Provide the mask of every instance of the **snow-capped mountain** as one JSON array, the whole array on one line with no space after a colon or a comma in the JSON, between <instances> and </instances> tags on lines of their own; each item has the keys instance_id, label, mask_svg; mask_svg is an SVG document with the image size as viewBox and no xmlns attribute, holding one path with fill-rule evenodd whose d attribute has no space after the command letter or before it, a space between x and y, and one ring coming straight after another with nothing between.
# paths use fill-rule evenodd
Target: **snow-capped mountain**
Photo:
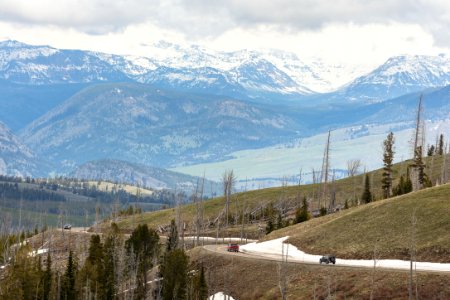
<instances>
[{"instance_id":1,"label":"snow-capped mountain","mask_svg":"<svg viewBox=\"0 0 450 300\"><path fill-rule=\"evenodd\" d=\"M9 82L39 85L48 84L114 82L135 81L146 83L163 83L163 86L170 86L176 89L187 89L201 91L208 90L214 94L216 77L222 80L220 86L227 85L232 90L248 89L248 93L255 92L265 92L287 94L306 94L312 92L307 88L293 80L286 74L268 61L261 58L254 53L241 52L237 53L210 53L198 47L184 48L174 46L175 51L171 51L165 46L161 46L150 53L148 58L143 57L123 56L88 51L74 50L61 50L46 46L32 46L14 41L0 42L0 78ZM159 55L160 50L164 50L165 57ZM205 84L212 85L205 88ZM168 54L175 55L169 58Z\"/></svg>"},{"instance_id":2,"label":"snow-capped mountain","mask_svg":"<svg viewBox=\"0 0 450 300\"><path fill-rule=\"evenodd\" d=\"M180 94L134 83L96 85L85 89L32 123L20 135L36 153L53 161L70 167L87 161L107 158L127 160L153 166L165 166L195 161L205 161L219 159L232 151L253 148L271 144L275 141L286 141L288 137L295 136L301 127L294 118L274 107L258 105L231 99L227 97L201 96L184 93Z\"/></svg>"},{"instance_id":3,"label":"snow-capped mountain","mask_svg":"<svg viewBox=\"0 0 450 300\"><path fill-rule=\"evenodd\" d=\"M14 176L31 176L36 170L36 158L32 151L21 142L4 124L0 122L0 174Z\"/></svg>"},{"instance_id":4,"label":"snow-capped mountain","mask_svg":"<svg viewBox=\"0 0 450 300\"><path fill-rule=\"evenodd\" d=\"M371 102L386 100L404 94L432 87L444 86L450 82L449 56L404 56L392 57L388 61L371 72L366 66L357 66L327 63L320 59L302 60L295 54L278 50L252 51L245 50L230 52L215 51L194 45L184 46L168 43L163 41L148 47L147 57L124 56L79 50L61 50L46 46L32 46L14 41L0 42L0 78L9 82L39 85L48 84L113 82L136 81L142 83L149 83L165 88L201 93L225 95L246 99L279 99L288 96L298 101L317 92L336 92L325 95L325 99L344 98L348 100Z\"/></svg>"},{"instance_id":5,"label":"snow-capped mountain","mask_svg":"<svg viewBox=\"0 0 450 300\"><path fill-rule=\"evenodd\" d=\"M22 83L38 85L47 84L72 83L112 82L125 81L130 80L125 74L112 66L98 56L88 51L74 50L61 50L45 46L32 46L14 41L0 42L0 79L15 83Z\"/></svg>"},{"instance_id":6,"label":"snow-capped mountain","mask_svg":"<svg viewBox=\"0 0 450 300\"><path fill-rule=\"evenodd\" d=\"M426 56L422 55L410 56L398 56L390 58L383 64L367 75L358 78L352 82L339 92L339 96L344 96L349 100L363 102L378 102L393 98L409 93L424 90L428 88L442 87L450 84L450 56L442 54L437 56Z\"/></svg>"}]
</instances>

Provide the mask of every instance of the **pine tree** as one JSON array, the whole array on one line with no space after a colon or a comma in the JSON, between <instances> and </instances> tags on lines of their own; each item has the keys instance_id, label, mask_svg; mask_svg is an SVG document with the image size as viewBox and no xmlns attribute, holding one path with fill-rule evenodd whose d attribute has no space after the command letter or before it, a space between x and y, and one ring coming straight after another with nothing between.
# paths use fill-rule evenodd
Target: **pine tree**
<instances>
[{"instance_id":1,"label":"pine tree","mask_svg":"<svg viewBox=\"0 0 450 300\"><path fill-rule=\"evenodd\" d=\"M437 152L438 155L443 155L444 153L444 135L442 134L440 134L438 147Z\"/></svg>"},{"instance_id":2,"label":"pine tree","mask_svg":"<svg viewBox=\"0 0 450 300\"><path fill-rule=\"evenodd\" d=\"M197 276L196 275L194 279L192 300L204 300L208 299L208 289L206 280L205 276L205 272L202 264L200 271Z\"/></svg>"},{"instance_id":3,"label":"pine tree","mask_svg":"<svg viewBox=\"0 0 450 300\"><path fill-rule=\"evenodd\" d=\"M383 158L383 162L384 164L382 176L382 184L383 194L384 198L389 198L392 194L392 172L394 152L394 135L391 131L387 137L383 144L383 151L384 149Z\"/></svg>"},{"instance_id":4,"label":"pine tree","mask_svg":"<svg viewBox=\"0 0 450 300\"><path fill-rule=\"evenodd\" d=\"M296 210L295 223L300 223L309 220L311 217L308 210L308 205L306 197L304 197L302 201L302 206Z\"/></svg>"},{"instance_id":5,"label":"pine tree","mask_svg":"<svg viewBox=\"0 0 450 300\"><path fill-rule=\"evenodd\" d=\"M188 270L188 257L182 249L177 249L170 252L166 253L164 260L164 265L162 265L160 271L163 278L164 278L163 283L162 295L164 300L181 299L179 300L186 299Z\"/></svg>"},{"instance_id":6,"label":"pine tree","mask_svg":"<svg viewBox=\"0 0 450 300\"><path fill-rule=\"evenodd\" d=\"M274 229L274 226L272 218L269 218L269 219L266 225L266 234L267 234L271 233Z\"/></svg>"},{"instance_id":7,"label":"pine tree","mask_svg":"<svg viewBox=\"0 0 450 300\"><path fill-rule=\"evenodd\" d=\"M276 229L280 229L283 228L283 221L281 213L282 212L278 212L277 216Z\"/></svg>"},{"instance_id":8,"label":"pine tree","mask_svg":"<svg viewBox=\"0 0 450 300\"><path fill-rule=\"evenodd\" d=\"M169 231L169 235L167 241L166 247L166 251L169 252L178 248L178 244L179 240L177 228L174 218L173 220L172 218Z\"/></svg>"},{"instance_id":9,"label":"pine tree","mask_svg":"<svg viewBox=\"0 0 450 300\"><path fill-rule=\"evenodd\" d=\"M414 169L415 172L417 176L417 188L419 189L423 188L426 179L425 178L425 174L424 170L425 168L425 164L423 163L422 154L422 147L418 146L415 151L414 159L414 163L411 165Z\"/></svg>"},{"instance_id":10,"label":"pine tree","mask_svg":"<svg viewBox=\"0 0 450 300\"><path fill-rule=\"evenodd\" d=\"M47 252L46 268L43 274L42 280L43 290L43 295L41 299L46 300L50 299L50 294L52 286L52 281L53 275L51 267L52 265L51 257L50 252Z\"/></svg>"},{"instance_id":11,"label":"pine tree","mask_svg":"<svg viewBox=\"0 0 450 300\"><path fill-rule=\"evenodd\" d=\"M147 272L153 265L153 259L159 254L159 237L155 230L148 228L147 224L139 225L132 233L130 237L125 244L126 250L129 255L133 254L137 268L138 275L137 278L137 287L135 294L137 298L144 299L147 295Z\"/></svg>"},{"instance_id":12,"label":"pine tree","mask_svg":"<svg viewBox=\"0 0 450 300\"><path fill-rule=\"evenodd\" d=\"M107 236L104 245L104 267L103 265L104 273L104 291L105 299L115 299L117 281L115 276L116 274L116 269L117 255L116 250L118 247L118 241L117 237L113 232L111 235Z\"/></svg>"},{"instance_id":13,"label":"pine tree","mask_svg":"<svg viewBox=\"0 0 450 300\"><path fill-rule=\"evenodd\" d=\"M82 276L82 280L81 280L83 284L87 283L91 293L98 299L103 299L105 296L105 292L104 288L105 284L104 255L104 250L99 235L92 235L90 240L89 253L84 266L81 272Z\"/></svg>"},{"instance_id":14,"label":"pine tree","mask_svg":"<svg viewBox=\"0 0 450 300\"><path fill-rule=\"evenodd\" d=\"M429 146L427 152L427 156L429 156L429 157L434 155L435 154L435 150L436 150L434 145L430 145L432 146Z\"/></svg>"},{"instance_id":15,"label":"pine tree","mask_svg":"<svg viewBox=\"0 0 450 300\"><path fill-rule=\"evenodd\" d=\"M366 173L365 180L364 189L363 193L361 197L362 202L365 203L370 203L373 199L372 193L371 192L369 175L367 174Z\"/></svg>"},{"instance_id":16,"label":"pine tree","mask_svg":"<svg viewBox=\"0 0 450 300\"><path fill-rule=\"evenodd\" d=\"M75 286L77 269L76 271L76 264L73 257L73 253L70 249L66 270L65 273L63 277L63 283L62 285L60 299L71 300L75 300L77 297L76 287Z\"/></svg>"}]
</instances>

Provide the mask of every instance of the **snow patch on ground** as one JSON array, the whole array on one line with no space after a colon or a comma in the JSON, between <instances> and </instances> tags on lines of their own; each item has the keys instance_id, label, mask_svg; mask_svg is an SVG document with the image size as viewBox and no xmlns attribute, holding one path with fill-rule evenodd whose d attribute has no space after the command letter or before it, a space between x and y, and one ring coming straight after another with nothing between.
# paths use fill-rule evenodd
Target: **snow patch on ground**
<instances>
[{"instance_id":1,"label":"snow patch on ground","mask_svg":"<svg viewBox=\"0 0 450 300\"><path fill-rule=\"evenodd\" d=\"M212 295L207 299L212 300L234 300L234 298L230 296L225 294L222 292L217 292L216 294Z\"/></svg>"},{"instance_id":2,"label":"snow patch on ground","mask_svg":"<svg viewBox=\"0 0 450 300\"><path fill-rule=\"evenodd\" d=\"M43 248L45 249L39 249L35 251L30 252L30 254L29 255L33 257L37 255L39 255L47 253L50 250L47 248Z\"/></svg>"},{"instance_id":3,"label":"snow patch on ground","mask_svg":"<svg viewBox=\"0 0 450 300\"><path fill-rule=\"evenodd\" d=\"M287 253L287 260L289 261L311 263L318 263L322 255L316 255L308 254L300 250L296 247L290 244L284 243L289 237L285 237L268 241L259 243L251 243L240 247L241 252L264 257L281 260L282 253ZM385 259L381 260L365 260L343 259L336 258L336 264L347 266L352 266L374 268L374 262L377 268L387 268L405 270L409 270L410 266L410 261ZM450 272L450 263L415 262L413 267L417 270L422 271L429 271Z\"/></svg>"}]
</instances>

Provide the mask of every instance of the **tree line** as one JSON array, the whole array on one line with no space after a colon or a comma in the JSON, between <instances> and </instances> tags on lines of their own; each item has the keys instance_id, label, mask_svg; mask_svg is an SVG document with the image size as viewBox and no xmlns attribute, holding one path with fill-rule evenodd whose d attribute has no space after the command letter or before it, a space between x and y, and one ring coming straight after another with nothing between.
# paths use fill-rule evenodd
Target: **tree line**
<instances>
[{"instance_id":1,"label":"tree line","mask_svg":"<svg viewBox=\"0 0 450 300\"><path fill-rule=\"evenodd\" d=\"M146 224L138 225L127 239L121 234L117 225L113 223L107 233L102 236L95 234L90 237L89 246L86 258L80 253L70 250L64 267L60 269L53 265L51 250L42 256L30 256L31 250L28 246L23 246L8 259L5 267L0 270L0 299L64 299L68 300L85 299L159 299L167 300L178 299L189 299L202 300L208 298L208 290L204 267L190 264L188 256L178 243L178 233L174 221L172 221L170 233L165 244L161 243L160 237L154 229L149 228Z\"/></svg>"}]
</instances>

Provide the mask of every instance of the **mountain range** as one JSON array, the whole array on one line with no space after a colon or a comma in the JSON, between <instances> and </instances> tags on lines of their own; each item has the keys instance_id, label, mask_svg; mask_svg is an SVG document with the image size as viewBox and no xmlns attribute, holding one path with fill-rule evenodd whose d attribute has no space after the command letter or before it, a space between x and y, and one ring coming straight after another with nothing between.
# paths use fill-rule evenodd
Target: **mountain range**
<instances>
[{"instance_id":1,"label":"mountain range","mask_svg":"<svg viewBox=\"0 0 450 300\"><path fill-rule=\"evenodd\" d=\"M338 66L327 66L320 60L308 63L299 59L295 54L281 51L254 51L216 52L196 46L184 47L164 42L155 45L147 57L124 56L78 50L61 50L46 46L33 46L14 41L0 42L0 120L6 124L0 127L6 138L2 139L2 173L43 174L50 172L69 174L82 164L92 161L100 162L86 168L96 174L92 169L112 160L162 168L175 167L224 160L233 152L282 144L337 128L361 124L411 122L410 112L415 110L420 93L424 94L426 110L431 119L449 119L450 59L448 55L428 56L394 56L372 71ZM11 156L11 149L21 149L21 155ZM342 72L342 76L328 74L333 71Z\"/></svg>"}]
</instances>

